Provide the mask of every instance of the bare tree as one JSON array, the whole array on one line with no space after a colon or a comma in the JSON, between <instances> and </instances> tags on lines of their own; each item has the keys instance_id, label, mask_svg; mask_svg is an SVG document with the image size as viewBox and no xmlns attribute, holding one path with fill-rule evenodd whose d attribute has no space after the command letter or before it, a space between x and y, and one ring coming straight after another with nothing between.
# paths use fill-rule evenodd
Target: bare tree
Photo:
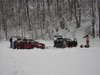
<instances>
[{"instance_id":1,"label":"bare tree","mask_svg":"<svg viewBox=\"0 0 100 75\"><path fill-rule=\"evenodd\" d=\"M90 11L91 15L91 19L92 29L92 37L95 38L95 18L96 20L95 12L95 8L96 10L95 5L96 1L94 0L90 0L90 1L91 13Z\"/></svg>"},{"instance_id":2,"label":"bare tree","mask_svg":"<svg viewBox=\"0 0 100 75\"><path fill-rule=\"evenodd\" d=\"M99 21L99 39L100 37L100 0L97 0L98 9Z\"/></svg>"},{"instance_id":3,"label":"bare tree","mask_svg":"<svg viewBox=\"0 0 100 75\"><path fill-rule=\"evenodd\" d=\"M50 38L50 39L52 38L52 34L56 32L56 29L58 32L60 27L60 29L64 29L68 28L67 23L71 22L69 23L75 22L76 26L76 28L78 28L82 25L81 24L85 18L86 14L87 15L87 19L91 20L92 31L91 32L93 37L95 37L95 23L96 19L95 6L95 0L62 0L0 0L0 23L3 33L5 35L6 40L9 36L9 33L17 35L21 35L23 37L27 36L27 34L29 34L28 36L33 38L40 38L45 39L45 36ZM99 38L100 36L100 0L97 0L99 20ZM9 29L11 29L16 32L11 32L11 30ZM54 32L51 31L54 30ZM47 35L44 34L48 33L47 34ZM15 34L16 33L18 34Z\"/></svg>"},{"instance_id":4,"label":"bare tree","mask_svg":"<svg viewBox=\"0 0 100 75\"><path fill-rule=\"evenodd\" d=\"M81 10L80 1L78 0L68 0L69 6L70 8L69 9L70 13L74 15L76 22L77 28L79 28L81 23Z\"/></svg>"},{"instance_id":5,"label":"bare tree","mask_svg":"<svg viewBox=\"0 0 100 75\"><path fill-rule=\"evenodd\" d=\"M40 6L39 0L37 0L36 5L37 3L36 7L37 13L37 18L39 18Z\"/></svg>"},{"instance_id":6,"label":"bare tree","mask_svg":"<svg viewBox=\"0 0 100 75\"><path fill-rule=\"evenodd\" d=\"M51 14L50 7L53 1L54 0L46 0L48 13L50 19L51 21Z\"/></svg>"},{"instance_id":7,"label":"bare tree","mask_svg":"<svg viewBox=\"0 0 100 75\"><path fill-rule=\"evenodd\" d=\"M6 0L0 0L1 10L2 16L1 14L2 20L2 26L5 33L5 37L7 41L7 35L8 37L7 30L7 24L6 23L7 19L6 14L8 12L4 11L8 8L4 7L6 6Z\"/></svg>"},{"instance_id":8,"label":"bare tree","mask_svg":"<svg viewBox=\"0 0 100 75\"><path fill-rule=\"evenodd\" d=\"M29 28L30 31L31 29L31 24L29 12L28 1L30 0L25 0L26 9L28 22Z\"/></svg>"}]
</instances>

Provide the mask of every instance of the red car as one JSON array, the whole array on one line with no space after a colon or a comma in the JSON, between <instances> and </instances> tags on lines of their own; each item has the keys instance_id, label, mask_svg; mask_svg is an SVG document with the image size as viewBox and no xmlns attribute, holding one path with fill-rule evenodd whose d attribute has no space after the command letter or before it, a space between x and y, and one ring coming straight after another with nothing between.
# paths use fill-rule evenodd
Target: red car
<instances>
[{"instance_id":1,"label":"red car","mask_svg":"<svg viewBox=\"0 0 100 75\"><path fill-rule=\"evenodd\" d=\"M45 49L45 44L37 42L38 41L32 41L33 47L38 48Z\"/></svg>"},{"instance_id":2,"label":"red car","mask_svg":"<svg viewBox=\"0 0 100 75\"><path fill-rule=\"evenodd\" d=\"M16 48L19 49L33 49L35 46L35 48L39 48L44 49L45 48L45 44L37 42L37 41L30 39L25 39L19 42L19 40L16 45Z\"/></svg>"},{"instance_id":3,"label":"red car","mask_svg":"<svg viewBox=\"0 0 100 75\"><path fill-rule=\"evenodd\" d=\"M22 41L20 42L19 42L15 45L17 45L16 48L19 49L30 49L34 48L31 42Z\"/></svg>"}]
</instances>

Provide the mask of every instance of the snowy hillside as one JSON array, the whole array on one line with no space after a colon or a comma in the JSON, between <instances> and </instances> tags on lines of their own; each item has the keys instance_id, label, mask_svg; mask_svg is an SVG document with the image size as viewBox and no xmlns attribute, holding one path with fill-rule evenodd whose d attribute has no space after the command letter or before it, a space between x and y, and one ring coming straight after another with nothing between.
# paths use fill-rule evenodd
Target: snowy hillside
<instances>
[{"instance_id":1,"label":"snowy hillside","mask_svg":"<svg viewBox=\"0 0 100 75\"><path fill-rule=\"evenodd\" d=\"M26 49L22 50L18 49L10 49L9 46L9 42L1 42L0 45L0 75L100 75L100 47L100 42L96 41L93 43L93 46L95 47L87 48L78 48L80 47L72 48L64 48L66 49L55 48L51 47L53 46L53 42L51 41L45 41L41 40L40 42L43 42L47 45L45 46L49 46L48 49L36 49L36 48L28 50ZM95 46L94 44L99 44Z\"/></svg>"}]
</instances>

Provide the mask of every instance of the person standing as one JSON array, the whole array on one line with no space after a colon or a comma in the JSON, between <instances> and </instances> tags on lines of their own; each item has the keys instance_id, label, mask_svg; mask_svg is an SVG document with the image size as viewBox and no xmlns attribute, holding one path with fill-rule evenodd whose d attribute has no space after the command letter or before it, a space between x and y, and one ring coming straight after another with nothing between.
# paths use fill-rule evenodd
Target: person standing
<instances>
[{"instance_id":1,"label":"person standing","mask_svg":"<svg viewBox=\"0 0 100 75\"><path fill-rule=\"evenodd\" d=\"M86 43L85 47L88 47L86 48L90 47L89 40L89 35L87 35L82 38L86 38Z\"/></svg>"},{"instance_id":2,"label":"person standing","mask_svg":"<svg viewBox=\"0 0 100 75\"><path fill-rule=\"evenodd\" d=\"M10 48L13 48L13 41L12 36L9 40L10 44Z\"/></svg>"}]
</instances>

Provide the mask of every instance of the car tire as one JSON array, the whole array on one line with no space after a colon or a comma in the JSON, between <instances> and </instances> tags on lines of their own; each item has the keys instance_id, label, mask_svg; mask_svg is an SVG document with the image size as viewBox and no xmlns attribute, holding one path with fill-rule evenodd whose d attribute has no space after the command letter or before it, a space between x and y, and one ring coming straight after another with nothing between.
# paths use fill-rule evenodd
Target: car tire
<instances>
[{"instance_id":1,"label":"car tire","mask_svg":"<svg viewBox=\"0 0 100 75\"><path fill-rule=\"evenodd\" d=\"M45 49L45 47L40 48L43 49Z\"/></svg>"}]
</instances>

